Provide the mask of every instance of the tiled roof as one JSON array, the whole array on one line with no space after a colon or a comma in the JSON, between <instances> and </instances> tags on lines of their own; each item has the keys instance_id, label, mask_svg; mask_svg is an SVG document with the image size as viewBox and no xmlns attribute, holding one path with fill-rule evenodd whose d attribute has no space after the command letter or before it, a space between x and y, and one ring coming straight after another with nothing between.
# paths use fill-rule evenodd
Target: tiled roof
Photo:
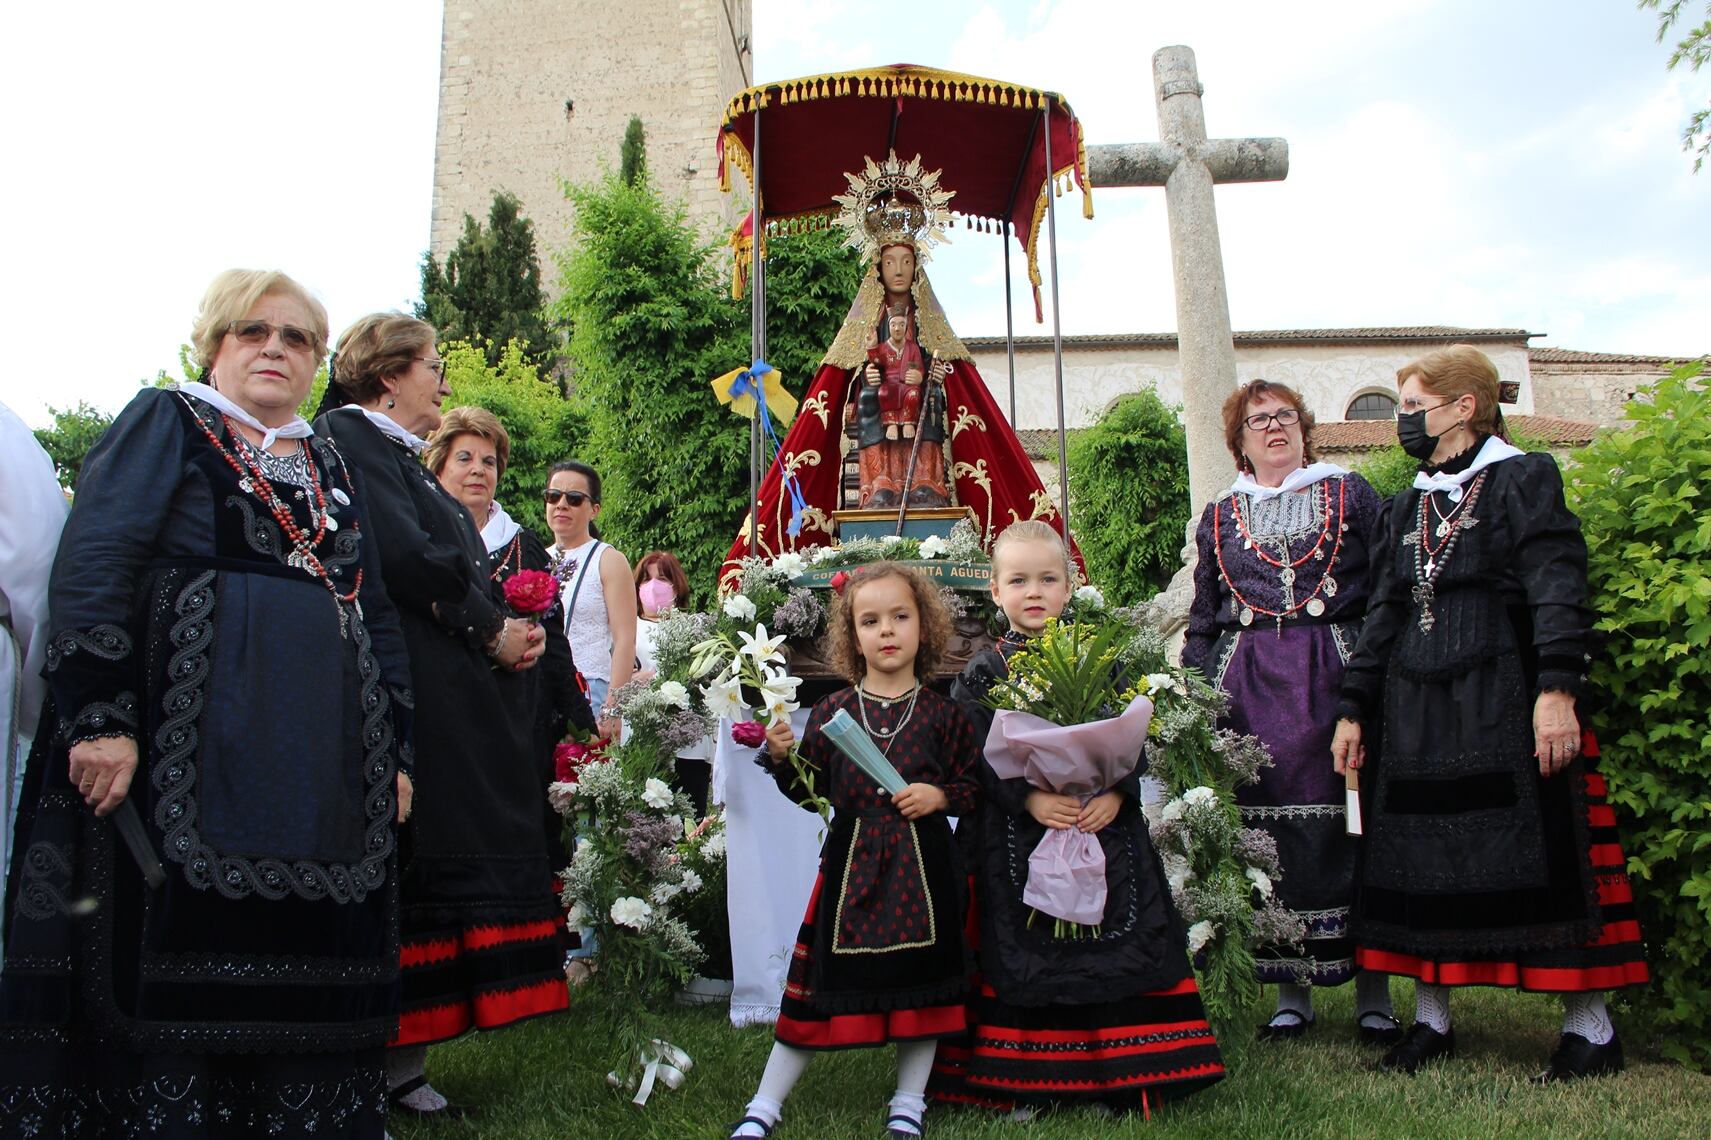
<instances>
[{"instance_id":1,"label":"tiled roof","mask_svg":"<svg viewBox=\"0 0 1711 1140\"><path fill-rule=\"evenodd\" d=\"M1331 422L1321 422L1314 429L1314 444L1321 450L1341 452L1372 450L1387 446L1396 442L1396 429L1393 421L1387 419ZM1505 415L1505 421L1511 434L1557 446L1580 446L1592 441L1600 429L1599 424L1550 416L1528 415Z\"/></svg>"},{"instance_id":2,"label":"tiled roof","mask_svg":"<svg viewBox=\"0 0 1711 1140\"><path fill-rule=\"evenodd\" d=\"M1588 363L1611 364L1652 364L1660 367L1693 359L1676 357L1590 352L1561 348L1538 346L1527 349L1531 363Z\"/></svg>"},{"instance_id":3,"label":"tiled roof","mask_svg":"<svg viewBox=\"0 0 1711 1140\"><path fill-rule=\"evenodd\" d=\"M1473 329L1448 326L1400 326L1332 329L1299 329L1236 331L1232 336L1236 345L1317 343L1460 342L1481 343L1519 341L1541 335L1517 328L1491 328ZM1141 347L1174 347L1177 343L1176 333L1114 333L1064 336L1065 347L1092 348ZM964 343L972 350L1002 349L1006 343L1002 336L964 337ZM1039 347L1052 345L1050 336L1023 336L1015 338L1017 347Z\"/></svg>"}]
</instances>

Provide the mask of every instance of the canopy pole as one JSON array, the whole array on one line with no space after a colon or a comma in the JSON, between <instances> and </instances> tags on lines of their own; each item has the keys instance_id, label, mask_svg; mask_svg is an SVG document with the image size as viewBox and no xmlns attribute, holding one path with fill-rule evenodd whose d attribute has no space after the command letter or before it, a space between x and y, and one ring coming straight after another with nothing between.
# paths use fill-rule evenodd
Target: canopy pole
<instances>
[{"instance_id":1,"label":"canopy pole","mask_svg":"<svg viewBox=\"0 0 1711 1140\"><path fill-rule=\"evenodd\" d=\"M1062 344L1059 297L1059 284L1055 222L1055 182L1052 158L1050 116L1053 97L1048 96L1042 109L1044 146L1050 277L1052 300L1053 343L1060 487L1060 509L1065 540L1069 542L1070 528Z\"/></svg>"},{"instance_id":2,"label":"canopy pole","mask_svg":"<svg viewBox=\"0 0 1711 1140\"><path fill-rule=\"evenodd\" d=\"M762 152L760 107L758 99L753 114L753 141L752 152L753 190L751 262L751 361L763 360L766 350L766 304L763 255L764 229L762 206ZM759 418L762 413L757 403L750 430L749 556L755 556L759 548L759 494L762 426Z\"/></svg>"},{"instance_id":3,"label":"canopy pole","mask_svg":"<svg viewBox=\"0 0 1711 1140\"><path fill-rule=\"evenodd\" d=\"M1016 399L1016 372L1010 251L1011 223L1007 218L1002 224L1001 237L1004 253L1005 305L1006 328L1006 348L1008 368L1009 396L1009 418L1012 429L1018 431Z\"/></svg>"}]
</instances>

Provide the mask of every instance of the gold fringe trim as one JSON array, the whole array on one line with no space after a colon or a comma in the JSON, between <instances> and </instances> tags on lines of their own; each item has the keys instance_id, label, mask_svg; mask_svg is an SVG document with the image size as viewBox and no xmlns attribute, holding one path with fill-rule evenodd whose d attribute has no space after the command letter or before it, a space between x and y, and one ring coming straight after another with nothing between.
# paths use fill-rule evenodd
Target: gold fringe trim
<instances>
[{"instance_id":1,"label":"gold fringe trim","mask_svg":"<svg viewBox=\"0 0 1711 1140\"><path fill-rule=\"evenodd\" d=\"M721 125L728 126L737 119L769 104L773 92L777 92L780 105L853 95L865 98L914 97L946 102L968 102L1013 108L1040 109L1049 93L1029 87L934 68L908 67L864 69L848 72L823 74L761 85L741 91L728 102ZM1061 97L1054 97L1057 106L1073 118L1073 113Z\"/></svg>"}]
</instances>

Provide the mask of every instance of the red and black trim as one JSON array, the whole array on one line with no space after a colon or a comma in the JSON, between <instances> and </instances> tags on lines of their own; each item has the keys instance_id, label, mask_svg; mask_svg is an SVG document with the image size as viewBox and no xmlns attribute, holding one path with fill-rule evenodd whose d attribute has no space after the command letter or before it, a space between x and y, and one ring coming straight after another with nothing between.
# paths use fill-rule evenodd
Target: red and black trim
<instances>
[{"instance_id":1,"label":"red and black trim","mask_svg":"<svg viewBox=\"0 0 1711 1140\"><path fill-rule=\"evenodd\" d=\"M1400 951L1363 946L1356 947L1356 961L1361 969L1407 976L1431 984L1454 986L1495 986L1550 993L1595 992L1642 984L1650 979L1630 883L1603 777L1595 772L1584 775L1583 788L1587 813L1588 860L1596 887L1601 927L1591 939L1576 946L1488 958L1465 956L1424 957Z\"/></svg>"},{"instance_id":2,"label":"red and black trim","mask_svg":"<svg viewBox=\"0 0 1711 1140\"><path fill-rule=\"evenodd\" d=\"M415 932L405 936L401 955L403 1002L398 1029L389 1043L393 1047L432 1044L454 1038L472 1029L489 1030L569 1008L568 989L563 970L565 932L562 917Z\"/></svg>"}]
</instances>

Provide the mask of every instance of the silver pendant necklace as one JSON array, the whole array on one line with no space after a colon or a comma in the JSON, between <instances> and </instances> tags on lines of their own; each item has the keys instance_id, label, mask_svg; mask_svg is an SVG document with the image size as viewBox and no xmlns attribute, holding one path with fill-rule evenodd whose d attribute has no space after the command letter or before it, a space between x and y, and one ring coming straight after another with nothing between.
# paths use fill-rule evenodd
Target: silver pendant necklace
<instances>
[{"instance_id":1,"label":"silver pendant necklace","mask_svg":"<svg viewBox=\"0 0 1711 1140\"><path fill-rule=\"evenodd\" d=\"M870 696L864 686L858 686L858 708L863 729L880 744L882 753L888 755L890 745L895 737L909 721L912 716L920 690L918 681L907 695L907 704L895 725L889 729L876 729L870 722L866 703L871 699L883 709L889 709L893 704L906 699L902 696L890 698Z\"/></svg>"}]
</instances>

